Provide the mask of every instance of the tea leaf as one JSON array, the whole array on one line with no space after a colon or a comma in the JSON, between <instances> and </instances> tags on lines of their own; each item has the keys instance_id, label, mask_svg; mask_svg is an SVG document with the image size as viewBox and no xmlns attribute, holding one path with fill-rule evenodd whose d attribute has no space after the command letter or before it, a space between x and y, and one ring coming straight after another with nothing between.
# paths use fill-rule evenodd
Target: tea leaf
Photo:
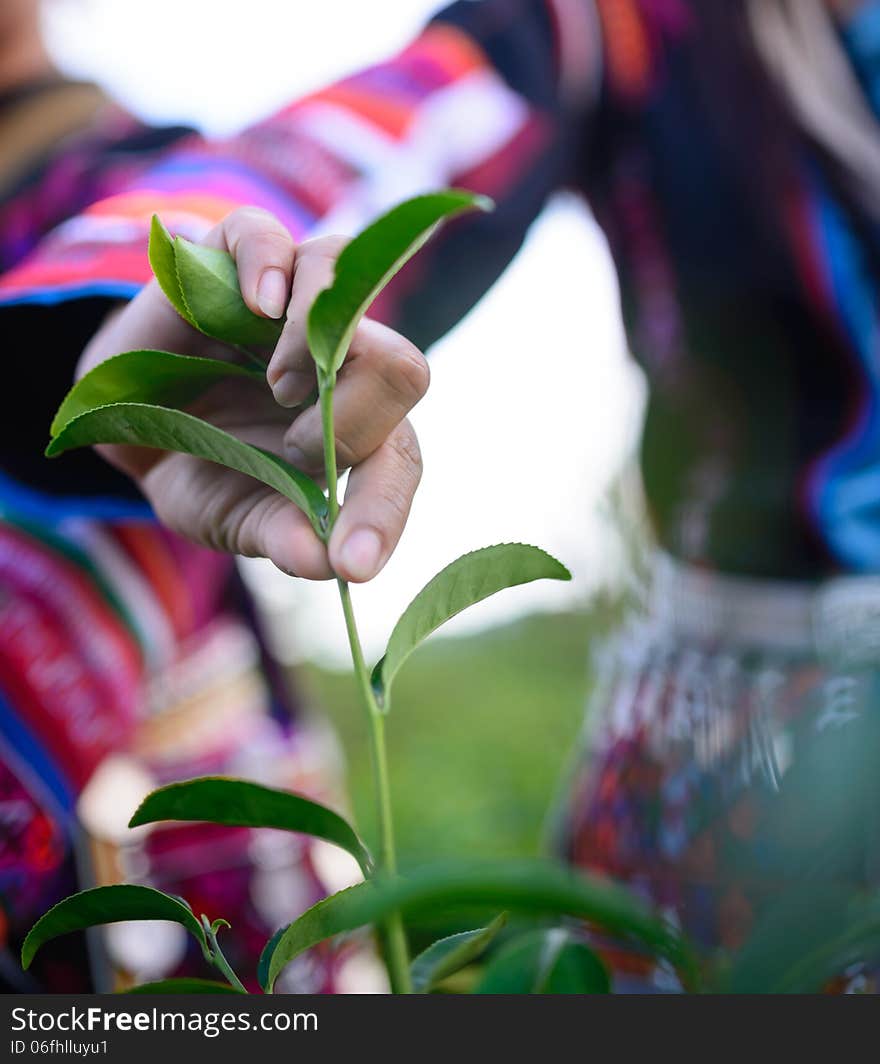
<instances>
[{"instance_id":1,"label":"tea leaf","mask_svg":"<svg viewBox=\"0 0 880 1064\"><path fill-rule=\"evenodd\" d=\"M185 453L213 462L248 475L268 485L289 499L307 515L318 536L324 536L328 501L317 484L278 456L243 442L215 426L183 412L146 404L116 403L89 411L73 419L49 444L45 452L50 458L74 448L97 444L127 444Z\"/></svg>"},{"instance_id":2,"label":"tea leaf","mask_svg":"<svg viewBox=\"0 0 880 1064\"><path fill-rule=\"evenodd\" d=\"M350 853L357 861L365 875L369 873L371 862L369 852L348 822L330 809L297 794L270 788L252 782L216 777L206 777L168 785L153 792L145 798L129 822L129 828L160 821L196 821L236 826L273 828L305 834L331 842Z\"/></svg>"},{"instance_id":3,"label":"tea leaf","mask_svg":"<svg viewBox=\"0 0 880 1064\"><path fill-rule=\"evenodd\" d=\"M373 670L372 683L380 702L387 706L392 681L407 658L426 637L448 620L468 607L485 599L506 588L546 578L566 581L572 579L569 570L550 555L536 547L520 544L504 544L485 548L462 556L440 572L422 589L400 617L391 634L385 655Z\"/></svg>"},{"instance_id":4,"label":"tea leaf","mask_svg":"<svg viewBox=\"0 0 880 1064\"><path fill-rule=\"evenodd\" d=\"M610 994L610 981L607 969L598 956L584 943L575 941L567 930L558 928L537 930L518 938L506 946L490 963L482 979L474 992L480 994Z\"/></svg>"},{"instance_id":5,"label":"tea leaf","mask_svg":"<svg viewBox=\"0 0 880 1064\"><path fill-rule=\"evenodd\" d=\"M235 994L240 995L244 992L226 983L206 979L187 977L173 978L143 984L127 989L126 994Z\"/></svg>"},{"instance_id":6,"label":"tea leaf","mask_svg":"<svg viewBox=\"0 0 880 1064\"><path fill-rule=\"evenodd\" d=\"M51 425L50 434L55 437L73 418L94 408L118 402L135 402L177 407L191 402L216 382L231 378L247 378L264 383L264 374L259 370L208 358L198 358L157 350L137 350L122 353L99 364L81 378L66 395Z\"/></svg>"},{"instance_id":7,"label":"tea leaf","mask_svg":"<svg viewBox=\"0 0 880 1064\"><path fill-rule=\"evenodd\" d=\"M231 255L224 251L195 244L176 236L173 246L177 275L182 296L191 316L191 321L202 333L230 344L274 348L283 328L284 320L264 318L252 312L244 301L240 291L237 268Z\"/></svg>"},{"instance_id":8,"label":"tea leaf","mask_svg":"<svg viewBox=\"0 0 880 1064\"><path fill-rule=\"evenodd\" d=\"M99 925L129 920L164 920L178 923L191 933L199 943L207 960L209 953L203 929L189 907L176 898L150 887L134 885L115 885L93 888L73 895L60 902L43 915L30 930L22 946L22 967L27 969L39 949L47 942L61 935Z\"/></svg>"},{"instance_id":9,"label":"tea leaf","mask_svg":"<svg viewBox=\"0 0 880 1064\"><path fill-rule=\"evenodd\" d=\"M373 881L366 881L331 895L307 910L291 924L278 929L266 943L258 963L258 977L265 992L272 993L277 979L284 967L306 950L338 934L356 929L371 921L371 915L365 911L364 901L359 894L373 889Z\"/></svg>"},{"instance_id":10,"label":"tea leaf","mask_svg":"<svg viewBox=\"0 0 880 1064\"><path fill-rule=\"evenodd\" d=\"M180 315L193 327L198 328L185 301L178 276L174 246L174 239L157 215L153 215L148 247L148 256L151 268L165 296Z\"/></svg>"},{"instance_id":11,"label":"tea leaf","mask_svg":"<svg viewBox=\"0 0 880 1064\"><path fill-rule=\"evenodd\" d=\"M433 987L478 959L491 943L507 922L507 913L502 913L486 927L451 935L435 942L414 959L411 966L412 985L415 992L428 993Z\"/></svg>"},{"instance_id":12,"label":"tea leaf","mask_svg":"<svg viewBox=\"0 0 880 1064\"><path fill-rule=\"evenodd\" d=\"M284 925L276 930L266 943L262 951L258 962L257 973L257 978L260 986L264 991L270 984L270 969L271 961L278 943L287 930Z\"/></svg>"},{"instance_id":13,"label":"tea leaf","mask_svg":"<svg viewBox=\"0 0 880 1064\"><path fill-rule=\"evenodd\" d=\"M685 982L692 986L696 979L696 968L689 949L677 930L651 913L626 889L579 874L566 866L544 861L513 861L494 865L444 865L423 869L405 878L368 881L333 895L309 909L266 946L265 988L269 993L283 968L304 951L329 938L371 924L377 925L397 911L407 914L432 913L446 907L482 905L537 914L577 916L619 937L634 940L671 961L680 971Z\"/></svg>"},{"instance_id":14,"label":"tea leaf","mask_svg":"<svg viewBox=\"0 0 880 1064\"><path fill-rule=\"evenodd\" d=\"M172 237L157 215L153 215L148 251L151 268L165 296L184 320L204 334L233 345L275 346L285 321L264 318L252 312L242 298L235 261L228 252L195 244L181 237Z\"/></svg>"},{"instance_id":15,"label":"tea leaf","mask_svg":"<svg viewBox=\"0 0 880 1064\"><path fill-rule=\"evenodd\" d=\"M461 190L449 190L416 197L398 205L367 227L344 248L337 261L332 285L317 296L308 315L307 336L310 349L317 366L326 377L332 378L343 363L359 320L379 293L403 266L429 239L441 221L471 209L491 210L494 204L485 197Z\"/></svg>"}]
</instances>

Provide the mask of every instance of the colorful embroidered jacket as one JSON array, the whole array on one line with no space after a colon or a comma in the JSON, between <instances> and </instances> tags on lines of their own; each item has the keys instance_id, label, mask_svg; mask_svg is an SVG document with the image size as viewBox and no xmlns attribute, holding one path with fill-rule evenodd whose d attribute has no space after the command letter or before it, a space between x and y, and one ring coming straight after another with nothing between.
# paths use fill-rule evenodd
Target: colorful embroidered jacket
<instances>
[{"instance_id":1,"label":"colorful embroidered jacket","mask_svg":"<svg viewBox=\"0 0 880 1064\"><path fill-rule=\"evenodd\" d=\"M261 643L250 603L228 557L195 547L158 526L124 480L92 458L57 474L38 456L47 403L54 403L68 385L75 349L87 338L104 306L82 299L68 302L56 313L24 304L4 311L6 364L10 368L0 462L0 990L83 991L160 973L202 972L203 960L178 936L113 930L87 958L81 936L68 936L48 946L27 974L18 961L21 942L35 919L72 890L120 880L149 883L186 897L199 909L240 913L234 963L253 973L263 943L280 921L326 893L308 845L292 838L290 845L256 831L198 825L162 826L142 837L119 829L145 787L201 774L248 776L337 803L339 797L333 745L295 714L295 700ZM14 265L54 226L127 184L191 130L148 130L109 102L95 87L52 79L0 98L0 249L4 266ZM300 990L332 990L346 957L326 950L309 958L294 980ZM269 844L273 855L270 869L260 854Z\"/></svg>"},{"instance_id":2,"label":"colorful embroidered jacket","mask_svg":"<svg viewBox=\"0 0 880 1064\"><path fill-rule=\"evenodd\" d=\"M82 457L77 480L69 463L53 467L38 458L51 408L68 383L78 344L110 300L133 294L149 275L144 252L149 215L158 210L173 229L195 238L237 203L258 203L274 211L298 237L330 230L350 231L390 201L428 187L457 184L488 192L500 203L492 216L459 222L409 268L375 310L426 346L460 318L502 271L550 194L564 184L586 192L612 245L632 349L646 368L652 388L641 454L648 497L662 544L678 556L730 570L783 577L880 568L880 420L878 416L878 227L849 198L833 164L786 120L735 15L722 17L714 0L484 0L452 4L400 55L290 105L269 119L225 141L181 136L158 157L97 152L51 170L38 196L12 201L0 235L6 266L12 266L69 209L87 208L53 230L2 281L6 337L61 314L67 343L40 359L14 359L15 394L24 398L32 429L3 427L2 460L8 474L54 492L115 498L129 490L92 458ZM876 106L880 56L877 3L871 0L842 32L869 101ZM589 358L589 321L578 339Z\"/></svg>"}]
</instances>

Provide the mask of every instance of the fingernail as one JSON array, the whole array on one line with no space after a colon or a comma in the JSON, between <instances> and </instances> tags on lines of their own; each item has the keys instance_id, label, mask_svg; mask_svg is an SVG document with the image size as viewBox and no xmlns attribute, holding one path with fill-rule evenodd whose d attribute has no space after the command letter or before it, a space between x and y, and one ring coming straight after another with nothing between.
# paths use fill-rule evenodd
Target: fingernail
<instances>
[{"instance_id":1,"label":"fingernail","mask_svg":"<svg viewBox=\"0 0 880 1064\"><path fill-rule=\"evenodd\" d=\"M279 268L269 268L263 272L258 284L257 293L257 303L264 314L273 319L279 319L284 313L287 300L287 279L285 273Z\"/></svg>"},{"instance_id":2,"label":"fingernail","mask_svg":"<svg viewBox=\"0 0 880 1064\"><path fill-rule=\"evenodd\" d=\"M292 407L302 402L311 390L314 378L308 374L289 370L282 373L280 377L271 385L274 398L281 406Z\"/></svg>"},{"instance_id":3,"label":"fingernail","mask_svg":"<svg viewBox=\"0 0 880 1064\"><path fill-rule=\"evenodd\" d=\"M373 577L378 571L382 554L382 542L377 532L370 528L360 528L353 531L343 543L340 553L340 561L351 579L365 581Z\"/></svg>"}]
</instances>

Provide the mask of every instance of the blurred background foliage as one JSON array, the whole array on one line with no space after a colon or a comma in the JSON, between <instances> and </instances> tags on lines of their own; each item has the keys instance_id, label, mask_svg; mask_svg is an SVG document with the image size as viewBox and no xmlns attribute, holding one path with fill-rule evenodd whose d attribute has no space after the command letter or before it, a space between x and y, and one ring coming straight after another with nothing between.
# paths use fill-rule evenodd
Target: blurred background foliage
<instances>
[{"instance_id":1,"label":"blurred background foliage","mask_svg":"<svg viewBox=\"0 0 880 1064\"><path fill-rule=\"evenodd\" d=\"M415 656L397 680L394 711L388 723L389 758L393 767L392 794L402 862L445 857L506 857L539 853L545 820L582 725L584 703L591 683L586 651L592 633L605 626L593 611L535 615L472 635L434 640ZM366 733L350 674L304 665L299 679L338 729L347 757L350 788L356 819L368 839L376 839L371 793L371 767Z\"/></svg>"}]
</instances>

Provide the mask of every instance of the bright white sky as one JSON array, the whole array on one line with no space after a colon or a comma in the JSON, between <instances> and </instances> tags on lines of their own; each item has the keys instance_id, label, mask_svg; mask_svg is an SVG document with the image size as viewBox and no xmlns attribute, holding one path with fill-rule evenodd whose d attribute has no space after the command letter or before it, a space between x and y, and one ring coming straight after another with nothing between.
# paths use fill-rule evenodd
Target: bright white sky
<instances>
[{"instance_id":1,"label":"bright white sky","mask_svg":"<svg viewBox=\"0 0 880 1064\"><path fill-rule=\"evenodd\" d=\"M537 584L504 593L451 623L445 631L460 631L586 596L607 573L612 553L598 507L603 492L634 443L642 400L642 380L625 359L615 282L604 243L585 210L574 200L560 198L536 223L522 252L502 280L458 328L432 351L432 390L413 415L425 458L425 475L403 543L385 571L371 585L355 590L355 602L368 656L377 657L397 616L420 586L459 553L492 543L515 540L535 543L559 556L576 574L572 585ZM132 109L155 121L186 121L216 134L233 130L290 99L401 47L438 5L432 0L319 0L152 0L148 3L121 3L117 0L49 0L46 28L54 54L65 70L100 81ZM333 587L288 580L267 564L249 563L248 568L281 626L283 648L329 660L343 661L348 653Z\"/></svg>"}]
</instances>

